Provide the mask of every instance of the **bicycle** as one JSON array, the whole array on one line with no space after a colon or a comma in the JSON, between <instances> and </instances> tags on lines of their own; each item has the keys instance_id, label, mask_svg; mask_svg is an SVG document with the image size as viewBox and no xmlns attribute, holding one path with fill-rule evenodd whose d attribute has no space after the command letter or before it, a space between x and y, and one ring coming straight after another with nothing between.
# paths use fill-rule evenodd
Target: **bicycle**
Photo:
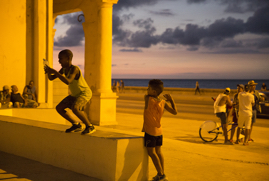
<instances>
[{"instance_id":1,"label":"bicycle","mask_svg":"<svg viewBox=\"0 0 269 181\"><path fill-rule=\"evenodd\" d=\"M200 127L199 131L199 135L202 140L206 142L211 142L217 139L218 135L224 133L219 129L223 127L222 126L218 126L220 125L214 121L208 120L210 121L205 121ZM242 137L244 137L241 132L239 139L240 141ZM227 133L233 129L237 127L232 127L231 129L227 130ZM231 122L227 125L231 125L234 123L232 122ZM244 128L241 130L244 131Z\"/></svg>"}]
</instances>

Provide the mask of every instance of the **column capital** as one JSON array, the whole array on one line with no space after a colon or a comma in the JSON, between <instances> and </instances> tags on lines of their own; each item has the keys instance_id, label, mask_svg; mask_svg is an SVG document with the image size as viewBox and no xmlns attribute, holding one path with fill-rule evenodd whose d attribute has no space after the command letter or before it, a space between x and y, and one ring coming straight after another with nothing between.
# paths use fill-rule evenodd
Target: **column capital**
<instances>
[{"instance_id":1,"label":"column capital","mask_svg":"<svg viewBox=\"0 0 269 181\"><path fill-rule=\"evenodd\" d=\"M102 3L108 3L117 4L118 0L101 0Z\"/></svg>"},{"instance_id":2,"label":"column capital","mask_svg":"<svg viewBox=\"0 0 269 181\"><path fill-rule=\"evenodd\" d=\"M116 1L118 0L101 0L100 4L99 2L99 7L102 8L111 8L112 9L114 4L116 4L114 1L118 2Z\"/></svg>"}]
</instances>

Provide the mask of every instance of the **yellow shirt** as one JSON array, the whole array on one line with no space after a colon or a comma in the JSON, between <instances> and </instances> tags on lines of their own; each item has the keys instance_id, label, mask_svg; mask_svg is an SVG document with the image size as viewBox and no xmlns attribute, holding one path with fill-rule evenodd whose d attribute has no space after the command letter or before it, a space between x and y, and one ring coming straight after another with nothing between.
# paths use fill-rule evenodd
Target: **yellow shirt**
<instances>
[{"instance_id":1,"label":"yellow shirt","mask_svg":"<svg viewBox=\"0 0 269 181\"><path fill-rule=\"evenodd\" d=\"M80 67L74 66L77 67L79 69L80 73L80 76L78 80L76 80L74 79L68 86L71 93L71 96L76 97L82 97L86 100L88 101L90 100L92 96L92 92L84 78L80 69L79 68ZM67 75L67 77L69 76L70 72L71 69L70 69ZM64 75L65 73L65 69L63 69Z\"/></svg>"},{"instance_id":2,"label":"yellow shirt","mask_svg":"<svg viewBox=\"0 0 269 181\"><path fill-rule=\"evenodd\" d=\"M162 131L161 120L164 110L165 102L165 100L163 100L159 101L152 97L149 97L148 104L147 108L144 111L144 118L143 131L150 135L154 136L158 136L162 135Z\"/></svg>"}]
</instances>

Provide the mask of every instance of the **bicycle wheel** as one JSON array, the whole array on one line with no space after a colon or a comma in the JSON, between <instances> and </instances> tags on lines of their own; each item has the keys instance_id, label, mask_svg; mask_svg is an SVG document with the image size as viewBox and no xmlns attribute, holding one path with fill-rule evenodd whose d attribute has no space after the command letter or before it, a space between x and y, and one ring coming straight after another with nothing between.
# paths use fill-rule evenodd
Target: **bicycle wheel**
<instances>
[{"instance_id":1,"label":"bicycle wheel","mask_svg":"<svg viewBox=\"0 0 269 181\"><path fill-rule=\"evenodd\" d=\"M217 126L216 122L212 121L205 121L201 126L199 132L200 137L203 141L207 142L211 142L215 140L218 136L219 132L219 128Z\"/></svg>"}]
</instances>

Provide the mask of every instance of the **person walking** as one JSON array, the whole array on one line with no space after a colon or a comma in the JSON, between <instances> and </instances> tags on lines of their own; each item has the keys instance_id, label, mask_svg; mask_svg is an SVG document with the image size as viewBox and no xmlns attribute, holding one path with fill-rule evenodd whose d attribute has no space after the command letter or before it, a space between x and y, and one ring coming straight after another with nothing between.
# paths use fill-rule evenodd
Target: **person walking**
<instances>
[{"instance_id":1,"label":"person walking","mask_svg":"<svg viewBox=\"0 0 269 181\"><path fill-rule=\"evenodd\" d=\"M123 80L120 80L120 92L123 93L124 93L124 84Z\"/></svg>"},{"instance_id":2,"label":"person walking","mask_svg":"<svg viewBox=\"0 0 269 181\"><path fill-rule=\"evenodd\" d=\"M197 80L196 83L195 94L195 96L198 91L201 96L199 85L199 82Z\"/></svg>"}]
</instances>

